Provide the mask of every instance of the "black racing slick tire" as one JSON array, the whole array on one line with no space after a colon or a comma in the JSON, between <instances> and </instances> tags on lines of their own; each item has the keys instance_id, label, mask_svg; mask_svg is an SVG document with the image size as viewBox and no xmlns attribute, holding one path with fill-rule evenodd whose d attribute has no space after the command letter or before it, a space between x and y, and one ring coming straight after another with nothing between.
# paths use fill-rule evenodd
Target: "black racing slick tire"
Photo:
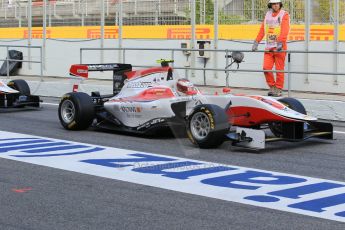
<instances>
[{"instance_id":1,"label":"black racing slick tire","mask_svg":"<svg viewBox=\"0 0 345 230\"><path fill-rule=\"evenodd\" d=\"M229 132L230 126L228 116L223 108L216 105L209 104L205 104L196 106L193 111L187 119L187 135L189 139L192 143L200 148L215 148L219 146L223 143L225 139L225 135Z\"/></svg>"},{"instance_id":2,"label":"black racing slick tire","mask_svg":"<svg viewBox=\"0 0 345 230\"><path fill-rule=\"evenodd\" d=\"M277 100L291 109L303 114L307 114L306 110L302 103L298 100L294 98L286 97L287 98L282 98Z\"/></svg>"},{"instance_id":3,"label":"black racing slick tire","mask_svg":"<svg viewBox=\"0 0 345 230\"><path fill-rule=\"evenodd\" d=\"M71 93L68 93L63 96L59 104L58 114L60 122L63 127L68 130L83 130L88 128L92 123L95 117L95 107L91 97L88 94L80 92L75 92Z\"/></svg>"},{"instance_id":4,"label":"black racing slick tire","mask_svg":"<svg viewBox=\"0 0 345 230\"><path fill-rule=\"evenodd\" d=\"M21 79L16 79L18 80L13 80L8 83L7 85L11 88L16 90L19 91L20 95L23 95L27 96L31 95L30 88L26 81Z\"/></svg>"},{"instance_id":5,"label":"black racing slick tire","mask_svg":"<svg viewBox=\"0 0 345 230\"><path fill-rule=\"evenodd\" d=\"M284 98L278 99L278 101L285 105L289 108L298 112L306 115L307 113L305 108L301 102L294 98L291 98L288 97ZM282 122L272 122L268 124L271 131L276 137L280 137L283 135L282 128Z\"/></svg>"}]
</instances>

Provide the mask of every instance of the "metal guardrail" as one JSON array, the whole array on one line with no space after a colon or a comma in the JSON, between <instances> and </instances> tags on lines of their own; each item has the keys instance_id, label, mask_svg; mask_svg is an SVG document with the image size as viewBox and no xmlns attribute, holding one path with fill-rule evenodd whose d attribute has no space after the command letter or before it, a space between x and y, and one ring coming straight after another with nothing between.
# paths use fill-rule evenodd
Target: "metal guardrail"
<instances>
[{"instance_id":1,"label":"metal guardrail","mask_svg":"<svg viewBox=\"0 0 345 230\"><path fill-rule=\"evenodd\" d=\"M175 55L175 52L184 52L182 51L195 52L203 51L206 52L214 52L218 53L220 52L225 53L226 66L230 65L230 59L229 55L233 52L242 52L246 53L250 52L261 53L272 52L263 50L262 51L240 50L233 50L225 49L227 50L201 49L186 49L178 48L174 49L164 48L166 49L160 48L80 48L80 64L84 63L83 62L83 51L106 51L113 50L122 51L122 63L125 63L126 59L126 51L170 51L171 59L174 59ZM288 74L288 97L291 93L291 74L321 75L331 75L336 76L341 75L345 75L345 73L333 72L321 72L299 71L291 71L291 58L292 54L302 53L303 54L345 54L345 52L339 51L297 51L283 50L282 52L286 52L288 57L287 63L287 70L282 71L276 70L268 70L236 69L235 72L247 72L262 73L267 72L278 73L280 72ZM192 62L192 67L177 67L173 65L174 69L189 70L213 71L224 72L226 73L226 86L229 86L229 81L230 71L234 70L214 68L195 68ZM138 65L133 65L133 67L146 68L152 66ZM204 76L204 83L206 86L206 80Z\"/></svg>"},{"instance_id":2,"label":"metal guardrail","mask_svg":"<svg viewBox=\"0 0 345 230\"><path fill-rule=\"evenodd\" d=\"M43 51L41 46L33 46L15 45L0 45L0 49L1 47L5 47L6 48L7 58L5 59L0 59L0 61L6 61L7 63L7 78L9 78L9 62L12 61L20 62L25 63L30 63L28 64L35 63L39 63L40 65L40 76L42 81L43 73ZM28 48L30 52L30 50L31 48L40 50L40 61L32 61L31 58L31 54L29 51L29 58L28 60L24 60L10 59L9 56L9 49L12 48ZM31 66L30 67L31 69Z\"/></svg>"},{"instance_id":3,"label":"metal guardrail","mask_svg":"<svg viewBox=\"0 0 345 230\"><path fill-rule=\"evenodd\" d=\"M131 25L150 24L169 24L173 25L186 23L190 16L186 13L191 11L191 0L127 0L123 2L123 12ZM198 16L196 22L199 24L210 24L212 19L212 6L217 4L219 9L219 21L223 24L245 23L261 21L265 14L267 7L267 1L263 0L232 1L214 0L212 4L208 1L204 0L195 1L195 5L198 9ZM95 20L99 23L101 16L101 0L67 0L51 1L45 0L51 12L49 18L58 19L61 17L72 18L77 18L81 21L73 20L69 23L76 25L83 24L88 15L99 16ZM336 0L319 0L317 5L305 3L307 0L284 0L284 7L290 14L291 22L296 23L305 22L305 8L309 7L311 12L314 12L313 23L333 23L332 3L336 6ZM18 21L20 21L28 16L29 0L1 0L0 7L4 18L12 18ZM105 9L104 14L108 19L118 12L120 1L108 0L104 0ZM33 8L39 9L43 6L44 0L30 2ZM339 10L340 18L344 19L344 6L340 3ZM38 10L34 10L33 16L40 16ZM148 15L152 18L142 18ZM52 26L57 26L53 21ZM168 15L168 17L163 16Z\"/></svg>"}]
</instances>

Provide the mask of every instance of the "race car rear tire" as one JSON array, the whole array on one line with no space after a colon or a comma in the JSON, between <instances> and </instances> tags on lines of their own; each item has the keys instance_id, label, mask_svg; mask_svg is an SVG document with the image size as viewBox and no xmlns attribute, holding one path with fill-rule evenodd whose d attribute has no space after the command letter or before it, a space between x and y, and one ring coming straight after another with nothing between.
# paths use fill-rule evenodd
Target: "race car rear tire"
<instances>
[{"instance_id":1,"label":"race car rear tire","mask_svg":"<svg viewBox=\"0 0 345 230\"><path fill-rule=\"evenodd\" d=\"M307 114L306 110L302 103L296 99L287 97L288 98L282 98L277 100L289 108L302 114ZM282 122L272 122L268 124L271 131L275 136L280 137L283 135L282 128Z\"/></svg>"},{"instance_id":2,"label":"race car rear tire","mask_svg":"<svg viewBox=\"0 0 345 230\"><path fill-rule=\"evenodd\" d=\"M88 94L80 92L74 92L72 93L68 93L63 96L61 100L59 105L58 114L60 122L65 129L70 130L80 130L87 129L92 123L95 117L95 107L91 97Z\"/></svg>"},{"instance_id":3,"label":"race car rear tire","mask_svg":"<svg viewBox=\"0 0 345 230\"><path fill-rule=\"evenodd\" d=\"M188 116L187 123L187 135L189 139L192 143L200 148L215 148L219 146L223 143L225 139L225 135L229 132L230 126L228 116L223 108L216 105L208 104L196 106L190 116Z\"/></svg>"},{"instance_id":4,"label":"race car rear tire","mask_svg":"<svg viewBox=\"0 0 345 230\"><path fill-rule=\"evenodd\" d=\"M16 90L20 92L20 95L24 95L27 96L31 95L30 88L26 81L21 79L18 79L10 81L7 85L11 88Z\"/></svg>"}]
</instances>

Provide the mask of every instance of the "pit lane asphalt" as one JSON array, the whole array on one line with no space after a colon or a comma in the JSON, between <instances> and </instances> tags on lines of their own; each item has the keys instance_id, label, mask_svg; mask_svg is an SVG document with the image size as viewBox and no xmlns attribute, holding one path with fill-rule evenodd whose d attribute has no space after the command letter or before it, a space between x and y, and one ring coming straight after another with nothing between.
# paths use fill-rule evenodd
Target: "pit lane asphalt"
<instances>
[{"instance_id":1,"label":"pit lane asphalt","mask_svg":"<svg viewBox=\"0 0 345 230\"><path fill-rule=\"evenodd\" d=\"M0 229L30 229L34 230L61 229L212 229L345 229L345 224L296 214L230 202L119 181L24 163L0 158ZM0 130L67 140L154 153L266 170L340 181L345 181L344 171L345 167L345 134L335 134L336 140L332 141L309 140L301 143L270 143L267 150L257 153L231 147L229 143L225 143L219 149L209 150L201 150L193 147L186 138L175 139L168 135L164 137L148 138L92 130L71 132L63 129L58 121L56 105L44 104L40 110L0 111ZM31 187L31 191L24 193L15 193L11 189ZM345 123L335 123L335 130L345 132ZM57 103L56 99L44 98L45 103Z\"/></svg>"}]
</instances>

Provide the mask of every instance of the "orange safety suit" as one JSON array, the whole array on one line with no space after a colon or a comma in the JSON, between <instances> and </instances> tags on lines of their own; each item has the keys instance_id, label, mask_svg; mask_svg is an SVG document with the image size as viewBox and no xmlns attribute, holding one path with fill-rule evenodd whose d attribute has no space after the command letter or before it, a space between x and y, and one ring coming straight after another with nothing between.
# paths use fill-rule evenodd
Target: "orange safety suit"
<instances>
[{"instance_id":1,"label":"orange safety suit","mask_svg":"<svg viewBox=\"0 0 345 230\"><path fill-rule=\"evenodd\" d=\"M264 57L263 70L272 70L274 65L276 70L284 70L285 66L285 62L286 52L265 52ZM277 39L277 42L281 42L283 45L283 50L287 50L287 40L290 29L290 16L286 11L280 23L280 34ZM284 73L276 73L276 81L274 78L274 74L271 72L264 72L267 84L271 87L275 86L281 90L284 86ZM260 43L265 36L265 21L263 21L259 32L256 39L256 42ZM273 12L271 16L275 17L280 13L278 12ZM275 50L274 48L270 51Z\"/></svg>"}]
</instances>

